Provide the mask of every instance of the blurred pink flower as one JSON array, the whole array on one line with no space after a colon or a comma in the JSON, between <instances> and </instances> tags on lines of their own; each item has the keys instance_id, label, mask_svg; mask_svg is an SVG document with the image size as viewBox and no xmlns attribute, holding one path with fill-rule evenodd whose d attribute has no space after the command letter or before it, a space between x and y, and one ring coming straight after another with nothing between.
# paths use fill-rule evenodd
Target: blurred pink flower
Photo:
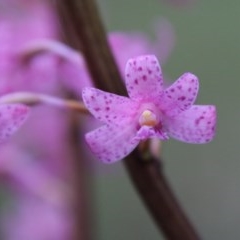
<instances>
[{"instance_id":1,"label":"blurred pink flower","mask_svg":"<svg viewBox=\"0 0 240 240\"><path fill-rule=\"evenodd\" d=\"M9 1L1 1L1 6L6 8L6 11L0 11L0 73L0 93L23 91L34 91L47 93L62 96L62 87L60 79L61 75L59 69L64 58L77 59L74 51L53 39L57 37L57 31L55 15L50 6L48 1L40 1L36 0L32 1L22 0L18 1L13 0ZM64 138L59 136L64 133L66 117L58 117L58 115L62 115L59 110L54 110L48 107L35 107L27 124L12 140L12 144L17 144L34 156L41 154L45 158L54 160L55 169L59 169L55 164L61 162L66 155L57 148L61 145ZM46 132L51 133L46 139ZM58 156L55 152L59 152Z\"/></svg>"},{"instance_id":2,"label":"blurred pink flower","mask_svg":"<svg viewBox=\"0 0 240 240\"><path fill-rule=\"evenodd\" d=\"M166 63L172 52L175 45L175 33L173 27L170 22L165 19L161 18L155 22L154 27L155 39L151 40L147 35L141 32L112 32L108 34L108 41L116 61L117 65L122 76L124 79L124 71L127 60L134 57L151 53L157 55L162 65ZM61 75L61 79L67 88L73 91L78 95L84 87L93 85L92 81L85 62L79 52L79 62L75 61L75 64L72 64L66 61L62 64L60 69Z\"/></svg>"},{"instance_id":3,"label":"blurred pink flower","mask_svg":"<svg viewBox=\"0 0 240 240\"><path fill-rule=\"evenodd\" d=\"M83 86L87 86L91 85L91 80L88 75L80 53L72 49L57 41L59 37L56 17L52 9L49 1L30 0L1 0L0 5L0 93L5 93L17 91L35 91L47 93L56 93L62 86L67 87L71 86L72 91L76 86L80 85L79 91L81 91ZM75 78L74 86L71 85Z\"/></svg>"},{"instance_id":4,"label":"blurred pink flower","mask_svg":"<svg viewBox=\"0 0 240 240\"><path fill-rule=\"evenodd\" d=\"M154 28L155 40L151 40L146 34L139 32L113 32L109 34L109 43L110 45L118 65L120 71L124 78L124 72L126 63L128 59L136 57L142 55L151 54L155 54L160 60L161 65L165 64L170 56L171 52L172 52L175 45L175 33L173 27L170 22L165 19L161 18L154 23Z\"/></svg>"},{"instance_id":5,"label":"blurred pink flower","mask_svg":"<svg viewBox=\"0 0 240 240\"><path fill-rule=\"evenodd\" d=\"M71 196L71 187L68 182L71 177L72 170L68 158L69 150L67 146L68 116L65 111L44 106L34 107L27 123L10 140L3 143L0 148L0 176L6 186L14 192L12 199L15 199L12 206L16 211L10 208L6 209L5 215L1 217L4 233L7 239L17 239L21 240L32 239L66 239L70 239L69 235L72 224L71 199L66 199ZM77 64L71 59L75 59L75 51L56 41L58 34L54 13L46 1L8 0L0 2L0 94L18 91L37 91L62 96L67 93L62 91L61 76L58 69L66 62ZM7 122L15 127L16 119Z\"/></svg>"},{"instance_id":6,"label":"blurred pink flower","mask_svg":"<svg viewBox=\"0 0 240 240\"><path fill-rule=\"evenodd\" d=\"M163 79L160 67L157 58L152 55L148 55L130 59L127 63L125 72L127 89L129 98L109 93L93 88L85 88L82 93L83 101L93 116L106 125L86 134L86 140L92 151L102 162L111 163L120 160L130 153L138 144L142 140L155 137L165 141L170 136L181 141L191 143L207 143L214 137L216 120L216 111L214 106L209 105L193 105L197 96L198 88L198 80L196 76L190 73L185 73L174 83L166 89L163 88Z\"/></svg>"},{"instance_id":7,"label":"blurred pink flower","mask_svg":"<svg viewBox=\"0 0 240 240\"><path fill-rule=\"evenodd\" d=\"M56 80L56 60L54 60L48 55L32 57L30 61L26 59L23 50L27 44L37 39L56 38L57 34L57 30L55 17L46 1L35 1L26 3L26 1L1 1L0 20L0 73L1 71L0 80L0 92L3 93L21 90L21 89L30 90L34 89L33 83L37 84L37 88L44 85L46 90L46 84L47 80L51 85L51 79Z\"/></svg>"}]
</instances>

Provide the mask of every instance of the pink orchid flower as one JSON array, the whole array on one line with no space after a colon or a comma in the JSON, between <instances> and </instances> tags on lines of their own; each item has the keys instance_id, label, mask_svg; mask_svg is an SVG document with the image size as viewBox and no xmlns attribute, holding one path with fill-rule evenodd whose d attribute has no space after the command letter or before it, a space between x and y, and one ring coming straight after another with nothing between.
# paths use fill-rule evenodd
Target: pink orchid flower
<instances>
[{"instance_id":1,"label":"pink orchid flower","mask_svg":"<svg viewBox=\"0 0 240 240\"><path fill-rule=\"evenodd\" d=\"M178 140L189 143L206 143L212 140L215 132L216 116L216 111L215 106L209 105L193 105L196 98L199 86L198 80L196 76L190 73L185 73L174 83L169 88L163 89L163 79L160 66L156 57L152 55L147 55L131 59L127 63L125 71L126 85L129 97L120 96L89 87L84 89L82 95L85 104L94 117L106 124L86 134L86 140L92 151L99 159L106 163L111 163L120 160L130 153L138 144L142 140L155 137L161 140L166 140L170 136Z\"/></svg>"}]
</instances>

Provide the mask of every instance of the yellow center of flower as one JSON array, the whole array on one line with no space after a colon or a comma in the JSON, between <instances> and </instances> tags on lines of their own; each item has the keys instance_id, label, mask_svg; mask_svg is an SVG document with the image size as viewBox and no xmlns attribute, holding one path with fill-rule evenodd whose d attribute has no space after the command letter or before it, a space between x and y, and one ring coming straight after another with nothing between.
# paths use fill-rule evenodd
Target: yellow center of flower
<instances>
[{"instance_id":1,"label":"yellow center of flower","mask_svg":"<svg viewBox=\"0 0 240 240\"><path fill-rule=\"evenodd\" d=\"M153 127L157 125L158 124L158 120L156 115L150 110L144 110L142 114L140 115L139 122L140 126L148 126Z\"/></svg>"}]
</instances>

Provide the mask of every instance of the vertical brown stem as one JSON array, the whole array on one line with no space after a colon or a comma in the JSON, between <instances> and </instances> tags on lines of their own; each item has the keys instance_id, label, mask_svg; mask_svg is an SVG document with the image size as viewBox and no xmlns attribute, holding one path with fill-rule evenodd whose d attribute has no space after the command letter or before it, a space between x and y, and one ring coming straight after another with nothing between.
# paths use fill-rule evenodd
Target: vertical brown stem
<instances>
[{"instance_id":1,"label":"vertical brown stem","mask_svg":"<svg viewBox=\"0 0 240 240\"><path fill-rule=\"evenodd\" d=\"M80 134L79 121L79 115L75 112L71 112L69 122L70 122L69 129L69 143L70 149L73 168L73 186L74 192L73 213L75 216L75 221L73 237L74 240L92 240L94 236L94 223L91 217L93 205L92 204L92 191L91 193L92 185L92 179L90 165L88 160L85 154L85 150L82 148L80 143L84 139L80 139L79 132Z\"/></svg>"},{"instance_id":2,"label":"vertical brown stem","mask_svg":"<svg viewBox=\"0 0 240 240\"><path fill-rule=\"evenodd\" d=\"M104 90L124 95L126 95L125 89L113 57L109 49L104 29L94 0L59 0L57 3L66 36L71 36L73 41L69 41L72 47L79 49L84 53L87 64L96 86ZM160 166L160 162L149 154L146 160L138 149L125 159L125 165L132 180L143 201L154 219L157 225L163 232L168 240L195 240L200 239L198 235L182 210L170 188Z\"/></svg>"},{"instance_id":3,"label":"vertical brown stem","mask_svg":"<svg viewBox=\"0 0 240 240\"><path fill-rule=\"evenodd\" d=\"M85 150L82 146L81 142L85 141L80 137L80 121L78 113L72 111L69 115L69 130L66 142L69 144L69 163L73 166L72 169L73 174L72 178L74 195L73 204L72 208L74 217L73 236L73 240L90 240L94 239L94 229L95 225L92 218L93 206L93 192L91 191L93 183L93 178L91 172L91 167L89 163L89 159L86 157ZM69 19L64 17L65 11L67 9L62 9L62 4L59 5L60 0L52 0L53 5L56 9L59 19L64 22L65 29L61 29L63 34L62 38L71 45L74 44L77 49L81 48L80 42L77 35L75 35L75 30L76 26L72 26L71 22L65 22ZM66 92L65 94L72 99L78 99L78 97L75 97L73 93ZM63 0L68 5L68 1Z\"/></svg>"}]
</instances>

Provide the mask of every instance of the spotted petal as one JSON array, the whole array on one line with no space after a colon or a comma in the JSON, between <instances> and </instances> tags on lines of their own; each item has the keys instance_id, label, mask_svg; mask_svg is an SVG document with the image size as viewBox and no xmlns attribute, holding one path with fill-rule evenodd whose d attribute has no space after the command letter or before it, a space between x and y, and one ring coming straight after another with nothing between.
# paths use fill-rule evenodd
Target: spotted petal
<instances>
[{"instance_id":1,"label":"spotted petal","mask_svg":"<svg viewBox=\"0 0 240 240\"><path fill-rule=\"evenodd\" d=\"M161 102L160 100L161 108L165 113L166 115L171 116L176 116L176 115L192 106L196 99L199 87L199 85L198 78L194 75L190 73L185 73L175 82L169 87L165 90L163 96L161 96Z\"/></svg>"},{"instance_id":2,"label":"spotted petal","mask_svg":"<svg viewBox=\"0 0 240 240\"><path fill-rule=\"evenodd\" d=\"M95 88L85 88L82 93L82 97L85 104L89 111L92 113L94 117L103 122L108 124L111 123L118 124L127 121L137 114L137 107L139 104L126 97L121 96L106 92L100 90Z\"/></svg>"},{"instance_id":3,"label":"spotted petal","mask_svg":"<svg viewBox=\"0 0 240 240\"><path fill-rule=\"evenodd\" d=\"M85 104L85 105L88 109L94 116L96 118L101 121L105 123L113 123L115 124L127 121L134 115L136 114L138 103L133 102L131 99L121 96L110 93L105 92L97 89L88 87L83 90L82 95L83 100Z\"/></svg>"},{"instance_id":4,"label":"spotted petal","mask_svg":"<svg viewBox=\"0 0 240 240\"><path fill-rule=\"evenodd\" d=\"M27 106L20 104L4 104L0 105L0 142L1 142L9 137L17 131L25 121L28 116L29 112L29 108Z\"/></svg>"},{"instance_id":5,"label":"spotted petal","mask_svg":"<svg viewBox=\"0 0 240 240\"><path fill-rule=\"evenodd\" d=\"M127 63L125 71L126 79L126 85L129 96L132 99L154 99L162 93L163 89L163 80L160 66L156 57L152 55L145 55L147 56L142 56L132 59L130 59Z\"/></svg>"},{"instance_id":6,"label":"spotted petal","mask_svg":"<svg viewBox=\"0 0 240 240\"><path fill-rule=\"evenodd\" d=\"M169 135L176 139L184 142L193 143L206 143L212 140L214 136L215 132L216 118L216 111L215 106L199 105L194 105L176 117L171 119L169 118L165 124L167 128Z\"/></svg>"},{"instance_id":7,"label":"spotted petal","mask_svg":"<svg viewBox=\"0 0 240 240\"><path fill-rule=\"evenodd\" d=\"M136 147L140 140L134 139L136 132L136 130L129 124L121 127L106 125L86 134L85 138L93 153L102 161L106 163L112 163L122 159L126 156Z\"/></svg>"}]
</instances>

